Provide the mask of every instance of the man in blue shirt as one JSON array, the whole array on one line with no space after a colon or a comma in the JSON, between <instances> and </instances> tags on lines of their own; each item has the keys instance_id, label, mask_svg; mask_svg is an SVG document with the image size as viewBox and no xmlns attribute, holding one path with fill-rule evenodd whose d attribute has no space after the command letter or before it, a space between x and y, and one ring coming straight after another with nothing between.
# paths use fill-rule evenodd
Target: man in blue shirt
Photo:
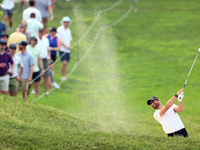
<instances>
[{"instance_id":1,"label":"man in blue shirt","mask_svg":"<svg viewBox=\"0 0 200 150\"><path fill-rule=\"evenodd\" d=\"M33 81L32 80L33 71L34 65L34 59L32 55L33 54L30 54L26 49L27 44L28 46L27 42L23 41L22 40L19 44L18 42L20 52L17 55L21 58L24 65L24 70L21 78L19 82L19 87L22 86L22 91L23 99L27 100L27 94L29 82Z\"/></svg>"}]
</instances>

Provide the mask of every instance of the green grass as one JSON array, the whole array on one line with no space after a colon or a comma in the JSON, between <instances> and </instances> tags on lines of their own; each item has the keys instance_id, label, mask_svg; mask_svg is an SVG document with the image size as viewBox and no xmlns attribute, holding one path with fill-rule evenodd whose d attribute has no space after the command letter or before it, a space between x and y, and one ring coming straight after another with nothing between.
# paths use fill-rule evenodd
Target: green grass
<instances>
[{"instance_id":1,"label":"green grass","mask_svg":"<svg viewBox=\"0 0 200 150\"><path fill-rule=\"evenodd\" d=\"M163 104L175 94L182 87L199 48L199 36L198 32L199 28L200 10L198 0L184 0L180 1L176 0L137 0L139 1L126 0L112 10L102 14L98 21L82 42L72 49L71 60L68 66L68 74L72 69L76 62L80 60L90 47L99 29L106 25L111 24L120 18L132 5L134 9L126 18L114 27L103 29L94 46L86 58L78 66L66 82L61 85L61 89L53 91L48 97L43 97L34 103L35 98L32 94L27 102L23 102L20 93L16 99L5 97L0 97L0 110L1 132L0 141L1 145L0 149L199 149L199 139L200 135L199 122L199 83L199 68L200 62L197 60L186 87L185 96L183 100L184 108L183 112L179 114L188 132L190 137L185 139L179 137L173 138L167 138L159 123L154 120L153 115L154 110L145 104L147 99L153 95L158 96ZM99 1L95 0L74 1L66 4L63 0L59 0L55 12L55 20L48 25L58 27L61 19L66 15L70 16L73 22L70 27L73 37L73 44L83 36L99 11L109 7L118 1L106 0ZM14 22L15 27L20 23L21 17L18 4L15 9ZM55 67L55 79L58 84L60 81L60 62ZM43 83L40 88L40 95L44 92Z\"/></svg>"}]
</instances>

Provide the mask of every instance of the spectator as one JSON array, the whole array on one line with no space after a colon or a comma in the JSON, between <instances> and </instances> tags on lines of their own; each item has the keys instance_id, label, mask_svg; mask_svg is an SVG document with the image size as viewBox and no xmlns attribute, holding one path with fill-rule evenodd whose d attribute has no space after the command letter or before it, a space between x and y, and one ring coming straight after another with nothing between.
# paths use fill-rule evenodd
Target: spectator
<instances>
[{"instance_id":1,"label":"spectator","mask_svg":"<svg viewBox=\"0 0 200 150\"><path fill-rule=\"evenodd\" d=\"M18 80L20 80L23 72L23 64L21 58L19 56L15 55L16 53L16 48L17 48L16 44L11 44L9 48L9 52L11 55L13 59L14 63L14 67L12 72L12 76L10 76L9 87L9 92L10 96L15 97L16 97L17 94ZM19 71L19 75L18 73Z\"/></svg>"},{"instance_id":2,"label":"spectator","mask_svg":"<svg viewBox=\"0 0 200 150\"><path fill-rule=\"evenodd\" d=\"M32 80L34 80L34 90L36 95L36 99L38 97L39 93L39 87L40 75L41 77L40 73L40 69L42 70L42 74L44 74L44 70L42 58L40 56L40 51L36 46L37 42L37 38L35 37L31 37L30 44L26 47L27 51L31 53L33 55L34 61L34 66Z\"/></svg>"},{"instance_id":3,"label":"spectator","mask_svg":"<svg viewBox=\"0 0 200 150\"><path fill-rule=\"evenodd\" d=\"M9 18L9 27L10 25L9 31L12 32L12 28L13 22L12 18L13 14L14 2L14 0L3 0L3 2L1 6L3 14L3 20L6 26L7 26L7 18Z\"/></svg>"},{"instance_id":4,"label":"spectator","mask_svg":"<svg viewBox=\"0 0 200 150\"><path fill-rule=\"evenodd\" d=\"M27 39L25 35L23 33L24 28L23 25L19 25L16 31L17 32L12 33L9 38L8 41L7 45L10 46L10 44L16 44L22 41L27 41ZM16 53L17 52L18 54L19 50L19 46L17 45Z\"/></svg>"},{"instance_id":5,"label":"spectator","mask_svg":"<svg viewBox=\"0 0 200 150\"><path fill-rule=\"evenodd\" d=\"M0 38L3 32L7 33L6 26L3 22L0 22ZM0 17L1 17L1 16L0 15Z\"/></svg>"},{"instance_id":6,"label":"spectator","mask_svg":"<svg viewBox=\"0 0 200 150\"><path fill-rule=\"evenodd\" d=\"M18 43L19 44L19 48L20 52L17 55L21 58L24 65L24 70L22 74L20 81L19 79L19 84L18 89L18 91L21 85L22 87L22 91L23 99L27 100L27 95L29 82L33 81L32 80L33 71L34 65L34 59L32 55L33 54L31 54L26 50L27 42L25 41L20 41L22 42Z\"/></svg>"},{"instance_id":7,"label":"spectator","mask_svg":"<svg viewBox=\"0 0 200 150\"><path fill-rule=\"evenodd\" d=\"M21 23L21 24L23 27L23 32L22 32L26 37L27 38L27 42L29 42L31 37L31 35L27 30L27 23L24 19Z\"/></svg>"},{"instance_id":8,"label":"spectator","mask_svg":"<svg viewBox=\"0 0 200 150\"><path fill-rule=\"evenodd\" d=\"M47 35L47 39L49 40L50 45L50 49L49 49L51 54L51 58L52 62L51 61L52 66L51 64L51 69L54 76L54 69L53 64L56 60L57 55L57 51L60 51L62 44L62 43L61 39L56 36L57 30L55 27L53 27L50 29L50 33L51 34Z\"/></svg>"},{"instance_id":9,"label":"spectator","mask_svg":"<svg viewBox=\"0 0 200 150\"><path fill-rule=\"evenodd\" d=\"M34 0L30 0L29 3L29 7L23 11L23 19L21 20L28 20L30 18L30 14L33 13L35 13L36 18L35 16L35 18L39 21L41 22L42 21L41 12L36 8L35 7L35 1Z\"/></svg>"},{"instance_id":10,"label":"spectator","mask_svg":"<svg viewBox=\"0 0 200 150\"><path fill-rule=\"evenodd\" d=\"M9 79L9 75L13 74L12 73L12 69L14 68L14 63L12 57L9 53L5 51L6 43L7 45L6 41L1 39L0 42L0 93L4 95L7 95L8 93ZM11 64L11 67L8 66Z\"/></svg>"},{"instance_id":11,"label":"spectator","mask_svg":"<svg viewBox=\"0 0 200 150\"><path fill-rule=\"evenodd\" d=\"M4 41L8 42L8 37L10 36L6 33L4 33L1 35L1 39L6 40ZM8 51L8 46L6 45L5 51Z\"/></svg>"},{"instance_id":12,"label":"spectator","mask_svg":"<svg viewBox=\"0 0 200 150\"><path fill-rule=\"evenodd\" d=\"M44 34L44 29L40 29L38 33L38 34L37 40L38 42L36 46L40 51L40 57L42 58L43 62L43 67L45 71L44 75L45 81L45 87L46 95L49 95L49 87L50 77L48 65L48 61L50 58L49 46L50 46L49 42L47 38L43 36Z\"/></svg>"},{"instance_id":13,"label":"spectator","mask_svg":"<svg viewBox=\"0 0 200 150\"><path fill-rule=\"evenodd\" d=\"M51 0L35 0L35 7L41 12L42 16L42 21L44 26L45 32L45 34L48 33L48 20L49 18L51 22L52 20L53 22L54 17L52 4ZM50 19L49 17L49 12L50 14Z\"/></svg>"},{"instance_id":14,"label":"spectator","mask_svg":"<svg viewBox=\"0 0 200 150\"><path fill-rule=\"evenodd\" d=\"M70 60L71 44L72 38L70 29L68 27L71 21L69 17L64 17L62 20L63 25L62 25L57 29L58 35L58 36L62 41L62 46L60 52L59 51L61 62L62 62L61 69L61 73L62 77L61 80L66 80L66 74L67 64L68 64Z\"/></svg>"},{"instance_id":15,"label":"spectator","mask_svg":"<svg viewBox=\"0 0 200 150\"><path fill-rule=\"evenodd\" d=\"M43 24L36 19L35 17L35 13L31 13L30 17L31 18L27 20L27 30L31 35L32 38L34 36L37 37L39 29L42 29L43 28Z\"/></svg>"}]
</instances>

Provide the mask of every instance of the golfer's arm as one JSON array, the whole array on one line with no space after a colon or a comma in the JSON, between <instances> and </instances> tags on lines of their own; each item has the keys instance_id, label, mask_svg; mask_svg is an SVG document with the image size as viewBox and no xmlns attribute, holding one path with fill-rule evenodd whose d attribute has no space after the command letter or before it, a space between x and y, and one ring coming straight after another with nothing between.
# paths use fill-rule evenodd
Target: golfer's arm
<instances>
[{"instance_id":1,"label":"golfer's arm","mask_svg":"<svg viewBox=\"0 0 200 150\"><path fill-rule=\"evenodd\" d=\"M174 111L177 112L182 112L183 110L183 105L181 101L180 103L179 101L178 106L174 107Z\"/></svg>"},{"instance_id":2,"label":"golfer's arm","mask_svg":"<svg viewBox=\"0 0 200 150\"><path fill-rule=\"evenodd\" d=\"M165 105L160 111L160 116L163 116L168 109L173 105L177 97L173 96Z\"/></svg>"}]
</instances>

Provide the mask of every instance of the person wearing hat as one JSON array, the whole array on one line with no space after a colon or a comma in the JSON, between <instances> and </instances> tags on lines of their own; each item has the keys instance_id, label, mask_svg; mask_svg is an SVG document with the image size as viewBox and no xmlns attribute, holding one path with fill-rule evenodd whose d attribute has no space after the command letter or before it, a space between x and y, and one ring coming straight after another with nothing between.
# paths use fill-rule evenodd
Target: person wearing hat
<instances>
[{"instance_id":1,"label":"person wearing hat","mask_svg":"<svg viewBox=\"0 0 200 150\"><path fill-rule=\"evenodd\" d=\"M21 58L24 66L24 70L22 74L21 79L19 81L18 91L21 86L22 86L22 91L23 99L27 100L28 88L29 82L33 81L32 80L33 71L34 67L34 59L31 53L26 50L26 46L28 45L26 41L22 41L18 43L20 52L16 55L19 56Z\"/></svg>"},{"instance_id":2,"label":"person wearing hat","mask_svg":"<svg viewBox=\"0 0 200 150\"><path fill-rule=\"evenodd\" d=\"M6 33L2 33L1 38L2 39L6 41L7 43L9 35ZM8 46L6 45L5 51L8 51Z\"/></svg>"},{"instance_id":3,"label":"person wearing hat","mask_svg":"<svg viewBox=\"0 0 200 150\"><path fill-rule=\"evenodd\" d=\"M35 37L31 37L30 42L30 44L26 47L27 51L31 53L33 55L34 61L34 67L33 72L32 79L34 82L34 92L35 90L36 98L37 98L39 94L39 84L41 77L42 74L44 74L44 68L42 59L40 55L40 49L37 48L39 47L36 47L37 42L37 38ZM40 72L40 68L42 72L41 74ZM30 90L30 85L29 88Z\"/></svg>"},{"instance_id":4,"label":"person wearing hat","mask_svg":"<svg viewBox=\"0 0 200 150\"><path fill-rule=\"evenodd\" d=\"M11 55L7 52L5 50L6 44L7 44L5 40L1 39L0 40L0 93L4 95L7 95L8 93L9 79L9 75L13 74L12 73L12 71L14 67L14 62Z\"/></svg>"},{"instance_id":5,"label":"person wearing hat","mask_svg":"<svg viewBox=\"0 0 200 150\"><path fill-rule=\"evenodd\" d=\"M9 38L8 41L7 45L9 48L10 44L16 44L22 41L27 41L27 39L25 35L23 34L24 26L20 24L17 29L16 32L12 33ZM19 51L19 45L17 45L16 53L20 52Z\"/></svg>"},{"instance_id":6,"label":"person wearing hat","mask_svg":"<svg viewBox=\"0 0 200 150\"><path fill-rule=\"evenodd\" d=\"M59 53L62 64L61 67L61 73L62 77L61 80L66 80L66 79L65 75L66 77L67 64L69 63L70 59L71 48L71 44L72 38L71 31L68 27L71 22L70 18L68 17L63 17L62 21L62 25L57 29L58 34L57 34L60 39L62 40L62 44L61 49Z\"/></svg>"},{"instance_id":7,"label":"person wearing hat","mask_svg":"<svg viewBox=\"0 0 200 150\"><path fill-rule=\"evenodd\" d=\"M23 64L21 58L19 56L15 55L16 53L16 48L17 48L16 44L12 44L9 46L9 50L8 50L12 57L14 62L14 67L12 71L12 76L10 76L9 85L9 92L10 96L15 97L17 96L18 81L20 80L23 72ZM19 75L18 73L19 71Z\"/></svg>"},{"instance_id":8,"label":"person wearing hat","mask_svg":"<svg viewBox=\"0 0 200 150\"><path fill-rule=\"evenodd\" d=\"M26 36L27 40L27 42L29 42L31 37L31 35L27 30L27 22L24 20L22 20L21 23L23 25L23 29L22 33Z\"/></svg>"},{"instance_id":9,"label":"person wearing hat","mask_svg":"<svg viewBox=\"0 0 200 150\"><path fill-rule=\"evenodd\" d=\"M162 105L160 100L159 98L154 96L150 98L147 102L147 104L151 106L153 109L157 109L156 110L153 115L156 120L161 124L164 131L168 136L169 137L175 136L179 136L188 137L188 134L178 114L178 112L182 112L183 108L182 100L184 96L184 88L183 88L177 92L165 105ZM178 106L174 104L174 103L178 97Z\"/></svg>"}]
</instances>

